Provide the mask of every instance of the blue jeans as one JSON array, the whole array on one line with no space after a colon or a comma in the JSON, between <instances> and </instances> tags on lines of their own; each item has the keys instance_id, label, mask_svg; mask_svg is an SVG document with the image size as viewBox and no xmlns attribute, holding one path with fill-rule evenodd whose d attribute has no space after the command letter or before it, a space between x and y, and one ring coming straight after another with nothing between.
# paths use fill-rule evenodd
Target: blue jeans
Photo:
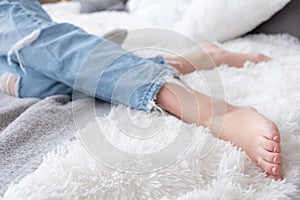
<instances>
[{"instance_id":1,"label":"blue jeans","mask_svg":"<svg viewBox=\"0 0 300 200\"><path fill-rule=\"evenodd\" d=\"M20 97L32 97L43 98L51 95L60 94L72 95L73 90L79 91L103 100L114 103L119 103L127 105L132 108L147 111L151 108L151 104L156 95L164 83L171 77L177 76L177 72L165 62L161 55L154 58L147 59L139 57L102 38L86 33L81 29L70 24L53 22L46 12L42 9L37 1L33 0L0 0L0 91L12 95Z\"/></svg>"}]
</instances>

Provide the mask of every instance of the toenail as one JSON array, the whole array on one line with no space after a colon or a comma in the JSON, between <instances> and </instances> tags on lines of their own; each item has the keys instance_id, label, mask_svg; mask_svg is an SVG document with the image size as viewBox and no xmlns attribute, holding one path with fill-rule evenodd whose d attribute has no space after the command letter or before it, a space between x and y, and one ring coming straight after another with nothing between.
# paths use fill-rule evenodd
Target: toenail
<instances>
[{"instance_id":1,"label":"toenail","mask_svg":"<svg viewBox=\"0 0 300 200\"><path fill-rule=\"evenodd\" d=\"M272 172L275 176L277 174L277 170L276 167L272 167Z\"/></svg>"},{"instance_id":2,"label":"toenail","mask_svg":"<svg viewBox=\"0 0 300 200\"><path fill-rule=\"evenodd\" d=\"M273 159L273 163L276 164L277 158L278 157L274 157Z\"/></svg>"},{"instance_id":3,"label":"toenail","mask_svg":"<svg viewBox=\"0 0 300 200\"><path fill-rule=\"evenodd\" d=\"M273 139L275 141L279 140L278 139L278 136L274 136Z\"/></svg>"},{"instance_id":4,"label":"toenail","mask_svg":"<svg viewBox=\"0 0 300 200\"><path fill-rule=\"evenodd\" d=\"M273 150L273 152L277 152L277 147L274 147Z\"/></svg>"}]
</instances>

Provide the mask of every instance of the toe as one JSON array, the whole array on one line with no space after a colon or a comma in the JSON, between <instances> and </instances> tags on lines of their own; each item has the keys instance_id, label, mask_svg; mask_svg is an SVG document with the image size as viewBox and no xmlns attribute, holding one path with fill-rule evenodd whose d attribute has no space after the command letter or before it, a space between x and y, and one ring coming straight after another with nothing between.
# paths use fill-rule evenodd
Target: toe
<instances>
[{"instance_id":1,"label":"toe","mask_svg":"<svg viewBox=\"0 0 300 200\"><path fill-rule=\"evenodd\" d=\"M272 139L274 141L278 143L280 143L280 134L277 135L275 132L274 136L275 135Z\"/></svg>"},{"instance_id":2,"label":"toe","mask_svg":"<svg viewBox=\"0 0 300 200\"><path fill-rule=\"evenodd\" d=\"M271 58L261 53L259 53L253 52L255 53L251 53L251 55L250 55L254 62L258 62L269 61L271 60Z\"/></svg>"},{"instance_id":3,"label":"toe","mask_svg":"<svg viewBox=\"0 0 300 200\"><path fill-rule=\"evenodd\" d=\"M260 140L260 146L264 149L265 149L270 152L280 153L281 150L280 145L279 143L272 140L266 139L268 138L261 137Z\"/></svg>"},{"instance_id":4,"label":"toe","mask_svg":"<svg viewBox=\"0 0 300 200\"><path fill-rule=\"evenodd\" d=\"M269 175L276 177L281 176L281 166L277 164L275 164L268 162L261 158L260 158L258 163L259 167L260 167Z\"/></svg>"},{"instance_id":5,"label":"toe","mask_svg":"<svg viewBox=\"0 0 300 200\"><path fill-rule=\"evenodd\" d=\"M263 136L270 140L272 140L278 143L280 143L280 135L277 131L274 131L270 132L265 132L264 131Z\"/></svg>"},{"instance_id":6,"label":"toe","mask_svg":"<svg viewBox=\"0 0 300 200\"><path fill-rule=\"evenodd\" d=\"M280 136L279 131L275 123L271 122L268 122L268 125L266 127L268 128L266 128L267 130L263 132L263 135L270 140L272 140L276 142L280 143Z\"/></svg>"},{"instance_id":7,"label":"toe","mask_svg":"<svg viewBox=\"0 0 300 200\"><path fill-rule=\"evenodd\" d=\"M276 164L280 165L281 161L281 158L279 153L274 152L270 152L267 150L263 148L260 148L259 152L259 156L266 161L270 163Z\"/></svg>"}]
</instances>

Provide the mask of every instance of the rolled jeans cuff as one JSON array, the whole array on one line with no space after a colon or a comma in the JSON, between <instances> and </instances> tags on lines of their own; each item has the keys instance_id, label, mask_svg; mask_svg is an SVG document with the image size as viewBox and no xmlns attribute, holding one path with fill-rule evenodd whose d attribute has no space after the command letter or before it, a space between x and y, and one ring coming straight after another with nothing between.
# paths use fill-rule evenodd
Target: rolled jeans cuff
<instances>
[{"instance_id":1,"label":"rolled jeans cuff","mask_svg":"<svg viewBox=\"0 0 300 200\"><path fill-rule=\"evenodd\" d=\"M162 56L146 59L137 56L120 48L116 48L109 43L105 41L98 45L86 59L77 72L73 88L75 90L81 91L91 96L116 104L123 104L135 109L146 111L150 111L154 105L154 101L158 92L167 80L171 77L179 77L178 73L166 63ZM107 54L102 52L108 52Z\"/></svg>"}]
</instances>

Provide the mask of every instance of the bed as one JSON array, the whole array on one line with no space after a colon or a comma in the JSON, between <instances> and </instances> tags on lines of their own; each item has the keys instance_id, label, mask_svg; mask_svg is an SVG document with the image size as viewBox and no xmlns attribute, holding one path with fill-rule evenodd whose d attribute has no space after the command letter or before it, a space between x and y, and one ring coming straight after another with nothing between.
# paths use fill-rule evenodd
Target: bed
<instances>
[{"instance_id":1,"label":"bed","mask_svg":"<svg viewBox=\"0 0 300 200\"><path fill-rule=\"evenodd\" d=\"M272 61L255 64L247 62L243 68L234 68L223 65L213 70L195 72L184 76L187 83L195 89L205 93L212 91L219 97L233 104L253 106L277 124L282 135L283 180L275 181L268 178L266 174L251 161L243 151L226 142L212 136L209 129L186 124L168 114L160 115L159 111L149 114L87 98L71 101L69 97L61 95L53 96L43 99L20 99L1 94L0 99L0 195L3 200L30 199L181 199L300 199L300 82L300 56L300 40L289 34L257 34L239 37L222 42L216 43L229 50L242 52L259 51L271 57ZM149 47L174 49L180 53L190 47L189 40L179 45L176 41L177 34L173 31L164 31L164 28L171 28L169 19L175 20L181 18L182 11L172 18L168 17L154 20L143 12L134 13L110 11L81 14L79 2L64 2L43 6L55 21L72 23L93 34L101 36L112 30L121 28L128 30L128 36L123 44L123 48L134 51L143 47L138 53L142 56L150 56L156 53L153 49L149 51ZM181 130L191 130L181 139L187 141L188 148L183 148L182 154L169 162L163 161L164 165L156 170L139 173L128 173L122 163L116 163L121 168L111 168L97 159L86 146L80 134L81 131L89 132L92 126L97 126L103 133L107 140L120 149L124 149L131 153L145 155L150 152L157 152L170 144L178 136L182 136ZM124 128L130 127L121 116L130 116L132 124L147 124L163 121L165 124L157 136L142 142L125 134L115 117L116 112L120 114ZM95 116L94 124L89 122L86 113L86 105L92 105ZM113 155L113 151L103 153L108 162L118 162ZM161 36L167 42L162 42L157 35L151 35L157 29L166 34ZM75 115L79 116L84 122L80 124L73 120ZM172 39L167 40L167 34L174 34ZM207 89L207 80L211 80L209 89ZM142 156L141 160L148 158Z\"/></svg>"}]
</instances>

